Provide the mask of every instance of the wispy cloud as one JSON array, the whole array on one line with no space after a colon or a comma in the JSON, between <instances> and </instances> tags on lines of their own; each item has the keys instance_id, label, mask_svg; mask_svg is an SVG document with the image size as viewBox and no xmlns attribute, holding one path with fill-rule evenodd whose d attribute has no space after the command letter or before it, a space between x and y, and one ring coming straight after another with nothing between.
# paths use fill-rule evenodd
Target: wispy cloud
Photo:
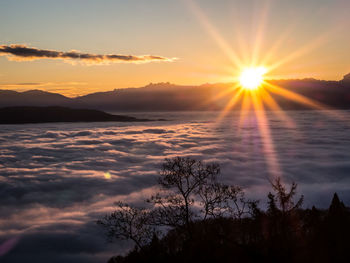
<instances>
[{"instance_id":1,"label":"wispy cloud","mask_svg":"<svg viewBox=\"0 0 350 263\"><path fill-rule=\"evenodd\" d=\"M59 59L71 62L78 61L83 62L87 64L98 64L121 63L136 63L163 62L171 62L176 58L169 58L160 56L148 55L135 56L135 55L107 54L101 54L83 53L79 51L74 50L66 52L62 51L40 49L21 44L12 44L10 45L0 45L0 55L8 56L8 60L25 61L35 60L42 59Z\"/></svg>"}]
</instances>

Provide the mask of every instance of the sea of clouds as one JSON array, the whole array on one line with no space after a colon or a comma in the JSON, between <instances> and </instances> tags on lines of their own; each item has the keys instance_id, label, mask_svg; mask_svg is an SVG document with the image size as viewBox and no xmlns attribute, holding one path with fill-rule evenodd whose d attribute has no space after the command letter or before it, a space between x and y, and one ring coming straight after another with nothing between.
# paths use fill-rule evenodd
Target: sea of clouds
<instances>
[{"instance_id":1,"label":"sea of clouds","mask_svg":"<svg viewBox=\"0 0 350 263\"><path fill-rule=\"evenodd\" d=\"M270 155L274 157L285 183L298 182L298 192L305 195L305 207L312 205L327 208L335 190L344 202L350 206L350 111L321 112L300 111L287 113L290 118L289 124L282 116L267 113L268 122L261 125L254 114L248 112L242 119L239 113L233 113L218 121L218 113L209 112L195 113L153 113L132 115L153 118L166 118L165 122L121 123L66 123L19 125L0 125L0 262L7 262L85 262L106 262L110 256L123 252L130 245L122 242L111 244L106 241L102 231L95 223L101 216L113 210L113 201L121 200L141 205L143 200L154 192L159 171L164 159L179 156L188 156L208 162L218 162L222 169L221 181L242 186L250 198L260 198L261 207L266 206L266 195L271 189L269 182L273 177L269 171ZM270 140L262 133L270 130Z\"/></svg>"}]
</instances>

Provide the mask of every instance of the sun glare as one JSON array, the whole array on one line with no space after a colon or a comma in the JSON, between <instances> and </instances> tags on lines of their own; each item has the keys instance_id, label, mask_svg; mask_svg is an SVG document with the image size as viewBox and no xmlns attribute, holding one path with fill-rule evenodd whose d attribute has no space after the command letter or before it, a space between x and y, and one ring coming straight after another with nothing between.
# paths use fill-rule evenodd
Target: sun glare
<instances>
[{"instance_id":1,"label":"sun glare","mask_svg":"<svg viewBox=\"0 0 350 263\"><path fill-rule=\"evenodd\" d=\"M251 67L243 70L240 77L240 84L244 89L249 90L255 90L259 88L263 82L264 78L264 75L267 71L265 67Z\"/></svg>"},{"instance_id":2,"label":"sun glare","mask_svg":"<svg viewBox=\"0 0 350 263\"><path fill-rule=\"evenodd\" d=\"M279 104L278 102L286 99L308 107L320 110L327 110L327 114L331 114L333 118L338 116L330 113L329 108L314 100L292 90L281 87L276 81L268 80L277 76L270 75L278 68L294 60L302 55L307 53L327 39L328 34L322 35L316 38L311 42L285 57L277 61L273 61L274 54L285 42L291 32L287 31L281 35L269 50L264 50L264 56L262 56L262 50L268 15L269 8L265 7L262 11L260 18L261 20L258 27L255 36L254 46L249 50L239 27L234 29L237 33L238 47L233 48L219 32L206 15L204 11L194 1L188 0L187 2L190 9L207 32L213 39L226 56L230 59L232 65L227 68L228 78L232 79L235 84L231 87L222 91L211 100L207 101L211 103L214 101L220 103L222 98L230 94L227 101L219 115L217 121L223 121L225 116L234 110L240 108L240 115L238 123L238 133L244 130L244 126L249 124L251 115L246 112L253 112L256 118L257 130L262 139L263 150L270 176L274 178L282 176L283 172L279 164L279 156L274 144L273 135L270 128L270 116L275 115L293 129L297 126ZM270 79L265 79L268 72ZM240 49L241 55L235 51ZM271 110L268 115L266 110ZM239 71L241 75L236 75ZM231 74L235 72L234 76Z\"/></svg>"}]
</instances>

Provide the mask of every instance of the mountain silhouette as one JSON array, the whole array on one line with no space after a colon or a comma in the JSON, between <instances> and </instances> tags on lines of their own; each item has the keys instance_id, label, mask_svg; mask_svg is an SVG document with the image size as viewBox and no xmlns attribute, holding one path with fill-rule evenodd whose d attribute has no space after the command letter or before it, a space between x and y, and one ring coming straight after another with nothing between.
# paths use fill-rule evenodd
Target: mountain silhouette
<instances>
[{"instance_id":1,"label":"mountain silhouette","mask_svg":"<svg viewBox=\"0 0 350 263\"><path fill-rule=\"evenodd\" d=\"M214 110L222 110L233 97L235 92L233 88L236 84L230 83L206 84L198 86L183 86L166 83L151 84L144 87L138 88L116 89L112 91L94 93L73 98L69 98L59 94L47 92L39 90L34 90L23 92L18 92L7 90L0 90L0 107L21 106L60 106L74 108L85 108L109 111L171 111ZM350 74L346 74L342 80L338 81L327 81L308 78L309 79L283 80L269 80L270 83L277 85L283 88L321 103L335 109L350 109ZM290 110L309 109L309 107L270 92L270 94L282 109ZM236 108L240 108L239 102ZM220 94L226 94L221 97Z\"/></svg>"},{"instance_id":2,"label":"mountain silhouette","mask_svg":"<svg viewBox=\"0 0 350 263\"><path fill-rule=\"evenodd\" d=\"M36 123L59 122L106 122L110 121L121 122L149 121L150 120L144 119L138 119L133 117L118 115L114 115L106 113L101 111L88 109L74 109L62 107L8 107L6 108L0 108L0 124L15 124Z\"/></svg>"},{"instance_id":3,"label":"mountain silhouette","mask_svg":"<svg viewBox=\"0 0 350 263\"><path fill-rule=\"evenodd\" d=\"M350 73L346 75L345 75L342 80L342 82L345 82L350 83Z\"/></svg>"},{"instance_id":4,"label":"mountain silhouette","mask_svg":"<svg viewBox=\"0 0 350 263\"><path fill-rule=\"evenodd\" d=\"M66 97L60 94L47 92L40 90L31 90L23 92L19 92L7 90L0 90L0 107L15 106L67 106L73 102L72 99Z\"/></svg>"}]
</instances>

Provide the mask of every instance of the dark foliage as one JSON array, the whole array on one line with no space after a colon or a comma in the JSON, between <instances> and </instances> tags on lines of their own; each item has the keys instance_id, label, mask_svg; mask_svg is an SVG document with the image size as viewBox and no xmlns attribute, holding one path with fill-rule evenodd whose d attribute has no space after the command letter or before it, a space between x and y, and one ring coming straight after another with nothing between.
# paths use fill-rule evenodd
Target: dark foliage
<instances>
[{"instance_id":1,"label":"dark foliage","mask_svg":"<svg viewBox=\"0 0 350 263\"><path fill-rule=\"evenodd\" d=\"M128 206L127 214L132 210L137 223L125 219L124 211L120 209L114 213L106 216L104 223L111 236L135 240L134 236L126 236L128 232L118 227L123 224L133 229L136 225L139 232L135 231L136 239L143 238L142 244L140 243L124 257L120 256L111 258L109 262L291 262L348 262L348 251L350 251L350 212L335 194L328 210L320 210L314 207L310 209L302 209L303 196L296 198L297 185L293 183L288 191L279 177L272 182L273 193L268 194L268 207L266 211L259 210L257 201L247 201L244 196L244 192L239 187L220 184L216 181L220 171L218 164L206 165L194 160L182 158L167 160L160 175L160 192L149 201L156 206L148 211L143 209L133 210ZM165 225L169 227L161 239L155 227ZM177 219L172 221L172 216Z\"/></svg>"}]
</instances>

